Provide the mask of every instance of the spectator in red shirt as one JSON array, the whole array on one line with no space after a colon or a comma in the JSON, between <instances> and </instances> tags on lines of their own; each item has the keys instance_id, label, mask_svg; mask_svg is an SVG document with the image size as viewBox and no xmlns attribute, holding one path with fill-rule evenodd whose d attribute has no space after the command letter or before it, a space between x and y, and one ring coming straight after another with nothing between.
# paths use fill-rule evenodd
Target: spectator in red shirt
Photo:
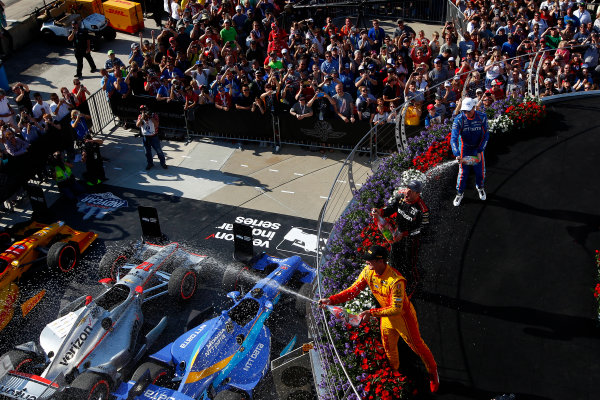
<instances>
[{"instance_id":1,"label":"spectator in red shirt","mask_svg":"<svg viewBox=\"0 0 600 400\"><path fill-rule=\"evenodd\" d=\"M346 18L345 21L345 25L340 29L340 33L342 37L347 37L351 34L353 26L351 19L352 18Z\"/></svg>"},{"instance_id":2,"label":"spectator in red shirt","mask_svg":"<svg viewBox=\"0 0 600 400\"><path fill-rule=\"evenodd\" d=\"M497 101L505 98L505 93L502 87L502 82L498 79L494 79L492 82L492 87L490 90L496 102Z\"/></svg>"},{"instance_id":3,"label":"spectator in red shirt","mask_svg":"<svg viewBox=\"0 0 600 400\"><path fill-rule=\"evenodd\" d=\"M274 40L269 43L267 50L268 54L270 54L274 51L276 52L278 57L282 57L282 50L284 49L288 49L288 46L286 41L278 34L277 34L275 35L274 36Z\"/></svg>"},{"instance_id":4,"label":"spectator in red shirt","mask_svg":"<svg viewBox=\"0 0 600 400\"><path fill-rule=\"evenodd\" d=\"M216 108L222 110L227 111L231 110L232 104L232 99L229 93L226 92L224 86L220 85L218 87L218 91L214 99L215 105Z\"/></svg>"},{"instance_id":5,"label":"spectator in red shirt","mask_svg":"<svg viewBox=\"0 0 600 400\"><path fill-rule=\"evenodd\" d=\"M419 64L424 63L429 64L431 57L431 51L429 46L425 46L423 47L416 47L411 50L410 55L411 59L412 59L414 64ZM426 53L422 52L426 49Z\"/></svg>"},{"instance_id":6,"label":"spectator in red shirt","mask_svg":"<svg viewBox=\"0 0 600 400\"><path fill-rule=\"evenodd\" d=\"M281 27L279 27L277 21L275 20L271 25L271 30L269 33L268 41L270 42L274 41L278 37L283 40L285 41L288 37L288 33Z\"/></svg>"}]
</instances>

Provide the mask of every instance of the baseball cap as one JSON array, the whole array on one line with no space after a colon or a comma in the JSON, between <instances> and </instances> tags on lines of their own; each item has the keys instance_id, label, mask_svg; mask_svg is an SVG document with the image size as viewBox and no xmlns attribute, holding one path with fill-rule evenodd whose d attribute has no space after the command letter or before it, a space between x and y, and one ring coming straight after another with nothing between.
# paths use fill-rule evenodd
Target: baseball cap
<instances>
[{"instance_id":1,"label":"baseball cap","mask_svg":"<svg viewBox=\"0 0 600 400\"><path fill-rule=\"evenodd\" d=\"M477 94L482 93L484 92L482 88L478 88L476 91Z\"/></svg>"},{"instance_id":2,"label":"baseball cap","mask_svg":"<svg viewBox=\"0 0 600 400\"><path fill-rule=\"evenodd\" d=\"M172 36L169 40L170 43L172 43L176 42L176 39L173 37Z\"/></svg>"},{"instance_id":3,"label":"baseball cap","mask_svg":"<svg viewBox=\"0 0 600 400\"><path fill-rule=\"evenodd\" d=\"M289 69L293 68L293 64L289 63L288 65L287 63L287 69Z\"/></svg>"},{"instance_id":4,"label":"baseball cap","mask_svg":"<svg viewBox=\"0 0 600 400\"><path fill-rule=\"evenodd\" d=\"M387 59L387 64L392 64L393 66L394 62L393 57L392 59L391 57Z\"/></svg>"},{"instance_id":5,"label":"baseball cap","mask_svg":"<svg viewBox=\"0 0 600 400\"><path fill-rule=\"evenodd\" d=\"M452 84L448 81L447 80L444 84L445 87L450 87L451 85Z\"/></svg>"},{"instance_id":6,"label":"baseball cap","mask_svg":"<svg viewBox=\"0 0 600 400\"><path fill-rule=\"evenodd\" d=\"M139 44L135 43L132 43L131 45L131 49L134 49L139 47Z\"/></svg>"},{"instance_id":7,"label":"baseball cap","mask_svg":"<svg viewBox=\"0 0 600 400\"><path fill-rule=\"evenodd\" d=\"M449 63L451 61L455 61L455 58L453 57L449 57L451 58L448 58Z\"/></svg>"},{"instance_id":8,"label":"baseball cap","mask_svg":"<svg viewBox=\"0 0 600 400\"><path fill-rule=\"evenodd\" d=\"M472 99L468 97L465 97L462 102L461 107L461 111L471 111L476 105L476 100Z\"/></svg>"},{"instance_id":9,"label":"baseball cap","mask_svg":"<svg viewBox=\"0 0 600 400\"><path fill-rule=\"evenodd\" d=\"M581 68L589 68L589 65L586 63L585 63L581 65Z\"/></svg>"},{"instance_id":10,"label":"baseball cap","mask_svg":"<svg viewBox=\"0 0 600 400\"><path fill-rule=\"evenodd\" d=\"M502 85L502 82L499 80L496 79L492 80L492 85Z\"/></svg>"},{"instance_id":11,"label":"baseball cap","mask_svg":"<svg viewBox=\"0 0 600 400\"><path fill-rule=\"evenodd\" d=\"M306 97L304 95L300 95L298 99L299 101L302 100L306 100Z\"/></svg>"},{"instance_id":12,"label":"baseball cap","mask_svg":"<svg viewBox=\"0 0 600 400\"><path fill-rule=\"evenodd\" d=\"M143 104L141 105L140 105L139 109L142 110L148 109L147 108L147 106Z\"/></svg>"},{"instance_id":13,"label":"baseball cap","mask_svg":"<svg viewBox=\"0 0 600 400\"><path fill-rule=\"evenodd\" d=\"M203 63L199 60L198 59L195 63L195 65L200 65Z\"/></svg>"},{"instance_id":14,"label":"baseball cap","mask_svg":"<svg viewBox=\"0 0 600 400\"><path fill-rule=\"evenodd\" d=\"M411 182L410 180L406 186L406 187L416 192L420 193L422 190L422 182L417 180L412 180Z\"/></svg>"},{"instance_id":15,"label":"baseball cap","mask_svg":"<svg viewBox=\"0 0 600 400\"><path fill-rule=\"evenodd\" d=\"M378 245L372 245L367 251L363 258L363 259L367 261L374 260L384 260L386 259L388 254L387 250L383 247Z\"/></svg>"},{"instance_id":16,"label":"baseball cap","mask_svg":"<svg viewBox=\"0 0 600 400\"><path fill-rule=\"evenodd\" d=\"M114 51L113 50L109 50L107 53L107 55L109 55L114 54Z\"/></svg>"},{"instance_id":17,"label":"baseball cap","mask_svg":"<svg viewBox=\"0 0 600 400\"><path fill-rule=\"evenodd\" d=\"M551 78L547 78L543 81L546 83L551 83L552 81L552 79Z\"/></svg>"},{"instance_id":18,"label":"baseball cap","mask_svg":"<svg viewBox=\"0 0 600 400\"><path fill-rule=\"evenodd\" d=\"M360 65L358 69L360 72L360 70L364 70L365 69L364 65Z\"/></svg>"},{"instance_id":19,"label":"baseball cap","mask_svg":"<svg viewBox=\"0 0 600 400\"><path fill-rule=\"evenodd\" d=\"M400 18L396 20L397 24L403 23L405 21L401 18Z\"/></svg>"},{"instance_id":20,"label":"baseball cap","mask_svg":"<svg viewBox=\"0 0 600 400\"><path fill-rule=\"evenodd\" d=\"M368 69L374 70L375 69L375 65L373 64L369 64L368 67Z\"/></svg>"},{"instance_id":21,"label":"baseball cap","mask_svg":"<svg viewBox=\"0 0 600 400\"><path fill-rule=\"evenodd\" d=\"M439 58L436 58L434 61L434 63L440 63L443 61Z\"/></svg>"},{"instance_id":22,"label":"baseball cap","mask_svg":"<svg viewBox=\"0 0 600 400\"><path fill-rule=\"evenodd\" d=\"M242 7L239 5L238 4L235 8L237 12L237 10L242 10Z\"/></svg>"},{"instance_id":23,"label":"baseball cap","mask_svg":"<svg viewBox=\"0 0 600 400\"><path fill-rule=\"evenodd\" d=\"M345 65L344 63L344 68L350 68L350 64L346 63Z\"/></svg>"},{"instance_id":24,"label":"baseball cap","mask_svg":"<svg viewBox=\"0 0 600 400\"><path fill-rule=\"evenodd\" d=\"M282 48L282 53L284 54L288 52L288 50L284 48L283 50Z\"/></svg>"},{"instance_id":25,"label":"baseball cap","mask_svg":"<svg viewBox=\"0 0 600 400\"><path fill-rule=\"evenodd\" d=\"M435 108L434 104L430 104L427 106L427 110L431 110Z\"/></svg>"}]
</instances>

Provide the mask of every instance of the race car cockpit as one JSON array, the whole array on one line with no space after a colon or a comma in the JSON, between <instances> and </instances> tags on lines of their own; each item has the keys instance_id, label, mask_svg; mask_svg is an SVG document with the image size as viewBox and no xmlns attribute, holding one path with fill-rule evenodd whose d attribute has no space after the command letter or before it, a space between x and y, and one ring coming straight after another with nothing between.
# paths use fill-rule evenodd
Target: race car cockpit
<instances>
[{"instance_id":1,"label":"race car cockpit","mask_svg":"<svg viewBox=\"0 0 600 400\"><path fill-rule=\"evenodd\" d=\"M229 316L234 322L240 326L244 326L255 318L260 308L259 302L251 298L245 298L229 311Z\"/></svg>"},{"instance_id":2,"label":"race car cockpit","mask_svg":"<svg viewBox=\"0 0 600 400\"><path fill-rule=\"evenodd\" d=\"M106 292L96 299L96 304L100 307L108 311L111 311L126 300L129 296L130 290L126 285L118 284L111 288Z\"/></svg>"}]
</instances>

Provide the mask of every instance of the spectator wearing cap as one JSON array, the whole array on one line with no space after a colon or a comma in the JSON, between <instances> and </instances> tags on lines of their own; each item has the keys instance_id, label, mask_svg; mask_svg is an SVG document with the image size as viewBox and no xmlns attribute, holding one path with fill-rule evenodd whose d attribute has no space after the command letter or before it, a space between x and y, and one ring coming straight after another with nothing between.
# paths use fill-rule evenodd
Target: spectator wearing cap
<instances>
[{"instance_id":1,"label":"spectator wearing cap","mask_svg":"<svg viewBox=\"0 0 600 400\"><path fill-rule=\"evenodd\" d=\"M385 83L384 87L382 91L382 97L385 103L389 107L392 102L399 102L403 101L403 87L402 89L399 83L399 80L395 73L391 72L388 76Z\"/></svg>"},{"instance_id":2,"label":"spectator wearing cap","mask_svg":"<svg viewBox=\"0 0 600 400\"><path fill-rule=\"evenodd\" d=\"M496 46L500 47L501 46L506 42L508 41L508 36L506 32L507 31L506 27L502 26L497 29L496 34L493 38L493 42Z\"/></svg>"},{"instance_id":3,"label":"spectator wearing cap","mask_svg":"<svg viewBox=\"0 0 600 400\"><path fill-rule=\"evenodd\" d=\"M220 36L223 44L224 45L230 42L235 42L237 37L237 31L232 26L232 21L229 19L225 19L223 26L219 33Z\"/></svg>"},{"instance_id":4,"label":"spectator wearing cap","mask_svg":"<svg viewBox=\"0 0 600 400\"><path fill-rule=\"evenodd\" d=\"M109 100L111 99L115 91L114 84L116 82L116 78L115 74L110 72L106 69L102 68L100 71L102 77L101 80L101 87L105 92L106 95Z\"/></svg>"},{"instance_id":5,"label":"spectator wearing cap","mask_svg":"<svg viewBox=\"0 0 600 400\"><path fill-rule=\"evenodd\" d=\"M464 97L461 102L461 113L454 119L452 128L451 139L451 146L454 156L458 159L459 169L456 189L457 193L453 203L454 206L459 206L463 198L468 178L471 171L475 172L476 182L476 186L480 200L485 201L487 196L484 189L485 175L485 166L484 151L489 139L489 131L486 113L475 110L477 103L475 99ZM465 157L477 157L478 162L466 164L463 162Z\"/></svg>"},{"instance_id":6,"label":"spectator wearing cap","mask_svg":"<svg viewBox=\"0 0 600 400\"><path fill-rule=\"evenodd\" d=\"M313 116L313 111L311 107L307 105L306 97L302 93L298 97L298 102L295 103L290 110L290 114L299 120L305 119Z\"/></svg>"},{"instance_id":7,"label":"spectator wearing cap","mask_svg":"<svg viewBox=\"0 0 600 400\"><path fill-rule=\"evenodd\" d=\"M277 34L276 33L274 40L270 42L267 48L267 51L270 55L272 52L276 52L278 57L282 57L283 55L283 50L288 50L289 48L287 43L285 39Z\"/></svg>"},{"instance_id":8,"label":"spectator wearing cap","mask_svg":"<svg viewBox=\"0 0 600 400\"><path fill-rule=\"evenodd\" d=\"M350 69L350 63L346 63L344 64L340 64L339 73L339 78L340 82L344 85L344 91L352 94L355 91L354 86L354 75Z\"/></svg>"},{"instance_id":9,"label":"spectator wearing cap","mask_svg":"<svg viewBox=\"0 0 600 400\"><path fill-rule=\"evenodd\" d=\"M169 77L165 76L161 76L160 79L160 85L158 89L157 88L156 100L159 101L167 101L170 99L171 91L171 81Z\"/></svg>"},{"instance_id":10,"label":"spectator wearing cap","mask_svg":"<svg viewBox=\"0 0 600 400\"><path fill-rule=\"evenodd\" d=\"M581 65L581 68L579 76L577 80L573 86L574 91L579 91L583 90L586 83L593 85L594 83L592 75L590 71L589 66L589 65L585 63Z\"/></svg>"},{"instance_id":11,"label":"spectator wearing cap","mask_svg":"<svg viewBox=\"0 0 600 400\"><path fill-rule=\"evenodd\" d=\"M516 41L514 35L510 33L507 37L507 42L503 43L501 49L502 54L507 54L509 58L512 58L516 57L517 53L517 49L519 45Z\"/></svg>"},{"instance_id":12,"label":"spectator wearing cap","mask_svg":"<svg viewBox=\"0 0 600 400\"><path fill-rule=\"evenodd\" d=\"M448 79L449 75L448 76L448 71L442 64L441 58L436 58L434 61L434 68L430 71L428 76L432 86L435 86L439 84Z\"/></svg>"},{"instance_id":13,"label":"spectator wearing cap","mask_svg":"<svg viewBox=\"0 0 600 400\"><path fill-rule=\"evenodd\" d=\"M463 35L464 39L460 41L458 45L459 51L459 57L461 58L466 57L468 49L469 50L475 50L475 44L471 38L471 36L468 32L464 32Z\"/></svg>"},{"instance_id":14,"label":"spectator wearing cap","mask_svg":"<svg viewBox=\"0 0 600 400\"><path fill-rule=\"evenodd\" d=\"M360 38L358 41L358 51L359 49L362 54L365 54L369 52L374 48L374 44L372 39L368 36L368 31L363 29L360 33Z\"/></svg>"},{"instance_id":15,"label":"spectator wearing cap","mask_svg":"<svg viewBox=\"0 0 600 400\"><path fill-rule=\"evenodd\" d=\"M393 33L393 36L396 41L399 38L403 35L405 35L405 37L409 37L412 33L412 35L416 35L415 31L409 26L405 24L404 20L401 18L396 21L396 27Z\"/></svg>"},{"instance_id":16,"label":"spectator wearing cap","mask_svg":"<svg viewBox=\"0 0 600 400\"><path fill-rule=\"evenodd\" d=\"M358 69L359 75L355 80L355 87L357 88L364 85L369 89L369 93L373 93L378 86L378 82L373 76L372 70L364 67L362 64Z\"/></svg>"},{"instance_id":17,"label":"spectator wearing cap","mask_svg":"<svg viewBox=\"0 0 600 400\"><path fill-rule=\"evenodd\" d=\"M84 57L87 60L91 70L90 71L91 73L98 72L94 61L91 55L91 41L87 29L83 28L80 28L79 23L74 21L72 24L72 30L68 37L68 41L73 42L74 48L74 53L77 64L75 77L80 78L82 77L83 61Z\"/></svg>"},{"instance_id":18,"label":"spectator wearing cap","mask_svg":"<svg viewBox=\"0 0 600 400\"><path fill-rule=\"evenodd\" d=\"M589 37L591 33L588 30L586 24L581 24L578 31L573 37L573 41L574 40L581 44L582 43Z\"/></svg>"},{"instance_id":19,"label":"spectator wearing cap","mask_svg":"<svg viewBox=\"0 0 600 400\"><path fill-rule=\"evenodd\" d=\"M161 73L161 77L165 77L169 79L176 78L183 78L184 74L180 69L175 66L175 62L173 60L169 59Z\"/></svg>"},{"instance_id":20,"label":"spectator wearing cap","mask_svg":"<svg viewBox=\"0 0 600 400\"><path fill-rule=\"evenodd\" d=\"M555 25L554 27L550 27L547 31L547 34L543 35L544 43L544 45L550 48L550 49L554 49L558 48L559 43L562 41L559 30Z\"/></svg>"},{"instance_id":21,"label":"spectator wearing cap","mask_svg":"<svg viewBox=\"0 0 600 400\"><path fill-rule=\"evenodd\" d=\"M114 50L109 50L107 54L109 59L105 61L105 68L109 73L113 72L114 74L115 70L115 67L118 66L125 68L124 64L120 59L116 57Z\"/></svg>"},{"instance_id":22,"label":"spectator wearing cap","mask_svg":"<svg viewBox=\"0 0 600 400\"><path fill-rule=\"evenodd\" d=\"M427 129L428 129L434 124L439 124L443 121L441 116L436 114L435 104L429 104L427 107L427 114L424 121L425 127Z\"/></svg>"},{"instance_id":23,"label":"spectator wearing cap","mask_svg":"<svg viewBox=\"0 0 600 400\"><path fill-rule=\"evenodd\" d=\"M492 86L490 90L495 101L501 100L505 98L506 96L505 92L503 88L503 84L501 80L499 79L494 79L492 82Z\"/></svg>"},{"instance_id":24,"label":"spectator wearing cap","mask_svg":"<svg viewBox=\"0 0 600 400\"><path fill-rule=\"evenodd\" d=\"M138 43L132 43L131 45L131 49L128 60L128 65L132 65L130 64L135 61L138 65L142 65L144 61L144 57L141 51L140 47Z\"/></svg>"}]
</instances>

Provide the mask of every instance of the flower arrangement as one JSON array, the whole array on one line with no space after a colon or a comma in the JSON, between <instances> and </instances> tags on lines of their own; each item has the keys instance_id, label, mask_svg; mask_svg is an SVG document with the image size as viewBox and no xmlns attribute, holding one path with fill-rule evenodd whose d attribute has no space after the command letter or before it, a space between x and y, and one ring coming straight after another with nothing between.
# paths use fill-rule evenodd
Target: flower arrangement
<instances>
[{"instance_id":1,"label":"flower arrangement","mask_svg":"<svg viewBox=\"0 0 600 400\"><path fill-rule=\"evenodd\" d=\"M488 122L490 133L495 134L505 134L511 132L514 126L513 121L508 115L502 115Z\"/></svg>"},{"instance_id":2,"label":"flower arrangement","mask_svg":"<svg viewBox=\"0 0 600 400\"><path fill-rule=\"evenodd\" d=\"M322 290L321 296L328 297L350 286L357 278L363 267L361 255L364 250L374 244L389 246L374 222L370 212L372 208L382 206L403 183L414 179L425 182L425 173L452 156L450 149L451 122L447 120L439 124L435 124L408 140L408 146L400 152L383 160L378 169L362 186L344 213L334 224L321 270ZM407 378L392 372L385 356L380 349L380 328L374 323L356 328L333 320L323 321L315 308L316 323L327 323L335 343L326 343L318 350L328 359L326 367L333 371L340 371L340 363L333 359L331 346L335 345L345 368L363 399L410 398L414 390ZM486 112L490 121L504 114L514 123L509 132L540 120L545 116L545 108L535 99L519 99L509 98L494 103ZM372 297L361 297L346 306L355 315L367 308L367 301L373 301ZM600 314L600 283L596 290ZM347 383L339 381L339 390L345 390ZM389 218L389 222L393 222L395 218Z\"/></svg>"}]
</instances>

